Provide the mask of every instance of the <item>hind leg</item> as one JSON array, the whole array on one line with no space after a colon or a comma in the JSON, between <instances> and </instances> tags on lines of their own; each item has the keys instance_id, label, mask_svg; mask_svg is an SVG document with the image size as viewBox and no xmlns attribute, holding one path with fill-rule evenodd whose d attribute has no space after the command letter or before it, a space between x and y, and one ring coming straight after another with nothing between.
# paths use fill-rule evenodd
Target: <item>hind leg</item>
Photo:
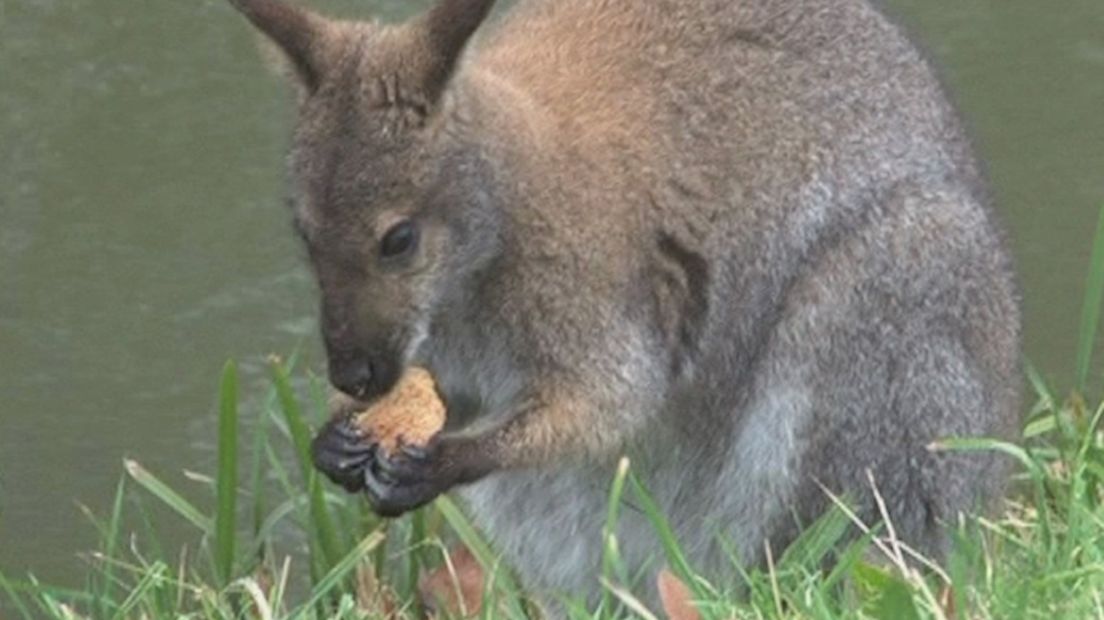
<instances>
[{"instance_id":1,"label":"hind leg","mask_svg":"<svg viewBox=\"0 0 1104 620\"><path fill-rule=\"evenodd\" d=\"M999 459L991 454L938 451L934 444L944 438L990 436L998 432L984 386L961 344L950 337L933 337L922 342L869 355L857 365L852 358L853 371L867 374L864 395L841 389L822 401L851 419L819 437L816 463L809 463L809 474L830 489L856 500L865 521L872 525L884 516L875 501L874 490L880 495L893 528L904 541L936 559L944 556L947 549L947 525L953 525L960 513L975 513L996 492L1002 478ZM880 358L886 361L875 369L868 361Z\"/></svg>"},{"instance_id":2,"label":"hind leg","mask_svg":"<svg viewBox=\"0 0 1104 620\"><path fill-rule=\"evenodd\" d=\"M856 500L865 520L879 520L871 488L871 477L900 536L923 551L941 558L947 547L946 525L954 522L960 512L975 512L1002 487L1004 460L992 454L933 451L933 443L948 437L1010 437L1019 419L1019 316L1004 255L979 208L947 194L903 197L877 221L825 252L812 275L795 285L787 304L791 314L782 325L779 341L792 346L807 367L815 407L801 442L807 446L802 465L804 488L799 494L799 514L810 519L830 504L818 484Z\"/></svg>"}]
</instances>

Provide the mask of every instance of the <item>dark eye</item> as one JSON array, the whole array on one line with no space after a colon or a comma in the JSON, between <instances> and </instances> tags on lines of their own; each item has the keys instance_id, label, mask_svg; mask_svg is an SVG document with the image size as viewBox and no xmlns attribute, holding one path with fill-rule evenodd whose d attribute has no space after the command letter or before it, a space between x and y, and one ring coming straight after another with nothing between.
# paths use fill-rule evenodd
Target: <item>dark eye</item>
<instances>
[{"instance_id":1,"label":"dark eye","mask_svg":"<svg viewBox=\"0 0 1104 620\"><path fill-rule=\"evenodd\" d=\"M411 220L405 220L389 228L380 244L380 256L384 258L393 258L409 252L417 245L418 237L418 228Z\"/></svg>"}]
</instances>

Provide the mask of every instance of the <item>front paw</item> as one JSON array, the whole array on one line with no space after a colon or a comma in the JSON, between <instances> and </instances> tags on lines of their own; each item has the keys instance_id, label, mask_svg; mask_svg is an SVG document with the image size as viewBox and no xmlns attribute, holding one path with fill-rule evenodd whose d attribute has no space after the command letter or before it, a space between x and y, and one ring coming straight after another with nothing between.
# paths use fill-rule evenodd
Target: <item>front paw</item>
<instances>
[{"instance_id":1,"label":"front paw","mask_svg":"<svg viewBox=\"0 0 1104 620\"><path fill-rule=\"evenodd\" d=\"M375 443L365 436L355 426L349 416L334 416L319 432L312 442L312 457L315 467L330 479L350 493L362 490L365 485L365 474L377 451Z\"/></svg>"},{"instance_id":2,"label":"front paw","mask_svg":"<svg viewBox=\"0 0 1104 620\"><path fill-rule=\"evenodd\" d=\"M387 517L396 517L425 505L451 488L455 482L450 462L446 457L440 441L432 441L427 447L402 446L392 454L387 454L382 450L377 451L371 464L365 468L363 477L364 489L370 503L377 514Z\"/></svg>"}]
</instances>

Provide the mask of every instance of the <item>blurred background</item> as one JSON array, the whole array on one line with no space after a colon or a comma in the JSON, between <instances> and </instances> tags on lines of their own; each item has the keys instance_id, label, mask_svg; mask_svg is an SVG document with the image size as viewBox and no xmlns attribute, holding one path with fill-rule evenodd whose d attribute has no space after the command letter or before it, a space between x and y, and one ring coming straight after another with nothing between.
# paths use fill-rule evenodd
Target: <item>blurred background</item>
<instances>
[{"instance_id":1,"label":"blurred background","mask_svg":"<svg viewBox=\"0 0 1104 620\"><path fill-rule=\"evenodd\" d=\"M323 371L315 331L313 286L289 225L282 163L292 115L290 90L262 65L253 33L224 0L0 0L0 569L14 577L31 572L45 581L77 585L87 569L76 553L94 548L97 533L77 505L105 514L126 456L177 483L185 469L209 473L215 461L214 411L218 378L224 360L239 360L245 413L258 410L267 382L266 355L300 352L307 367ZM1104 195L1104 4L1097 0L1067 0L1060 5L1028 0L886 0L890 8L931 53L972 129L993 181L996 202L1017 257L1025 297L1028 358L1062 389L1072 384L1076 333L1091 238ZM311 0L311 5L342 16L373 14L396 20L426 6L427 0Z\"/></svg>"}]
</instances>

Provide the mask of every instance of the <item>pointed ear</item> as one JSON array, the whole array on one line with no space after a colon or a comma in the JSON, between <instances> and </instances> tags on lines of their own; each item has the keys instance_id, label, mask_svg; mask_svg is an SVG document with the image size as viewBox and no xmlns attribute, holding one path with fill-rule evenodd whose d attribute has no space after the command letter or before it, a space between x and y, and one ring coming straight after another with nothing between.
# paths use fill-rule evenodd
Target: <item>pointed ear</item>
<instances>
[{"instance_id":1,"label":"pointed ear","mask_svg":"<svg viewBox=\"0 0 1104 620\"><path fill-rule=\"evenodd\" d=\"M252 23L280 48L307 89L314 90L318 85L325 70L335 28L333 22L304 9L286 4L278 0L230 0L231 4L247 17Z\"/></svg>"},{"instance_id":2,"label":"pointed ear","mask_svg":"<svg viewBox=\"0 0 1104 620\"><path fill-rule=\"evenodd\" d=\"M490 12L496 0L439 0L434 7L411 24L417 33L418 45L416 63L419 73L418 77L423 94L432 102L436 102L442 94L458 63L466 44Z\"/></svg>"}]
</instances>

